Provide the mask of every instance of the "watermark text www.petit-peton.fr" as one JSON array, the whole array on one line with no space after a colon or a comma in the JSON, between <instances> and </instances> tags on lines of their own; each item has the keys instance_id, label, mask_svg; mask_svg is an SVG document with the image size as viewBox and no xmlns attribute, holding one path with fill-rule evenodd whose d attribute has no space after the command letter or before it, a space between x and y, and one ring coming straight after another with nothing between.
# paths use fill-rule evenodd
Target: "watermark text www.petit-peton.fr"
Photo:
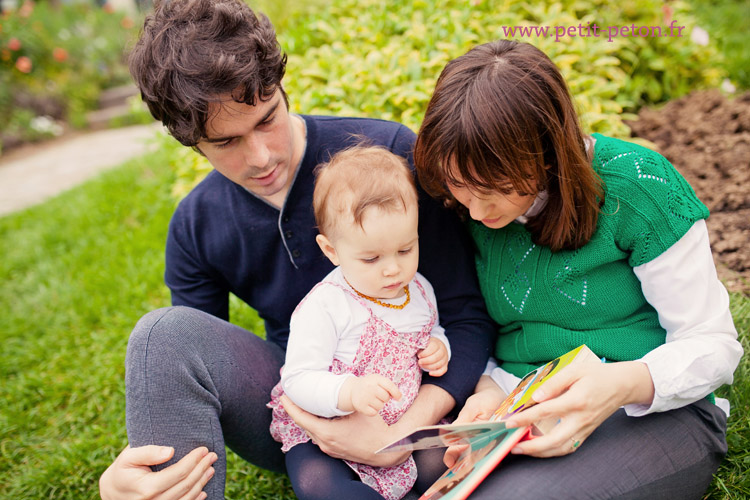
<instances>
[{"instance_id":1,"label":"watermark text www.petit-peton.fr","mask_svg":"<svg viewBox=\"0 0 750 500\"><path fill-rule=\"evenodd\" d=\"M608 42L612 42L615 37L682 37L685 26L676 26L676 21L672 20L668 26L640 26L633 24L629 25L601 27L594 23L565 26L501 26L506 38L523 37L554 37L556 43L565 37L591 37L602 38L606 37Z\"/></svg>"}]
</instances>

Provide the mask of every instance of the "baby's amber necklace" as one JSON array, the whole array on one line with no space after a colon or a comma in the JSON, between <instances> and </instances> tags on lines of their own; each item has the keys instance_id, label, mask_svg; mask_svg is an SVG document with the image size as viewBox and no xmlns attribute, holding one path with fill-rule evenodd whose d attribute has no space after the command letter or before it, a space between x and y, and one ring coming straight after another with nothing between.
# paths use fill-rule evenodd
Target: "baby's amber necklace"
<instances>
[{"instance_id":1,"label":"baby's amber necklace","mask_svg":"<svg viewBox=\"0 0 750 500\"><path fill-rule=\"evenodd\" d=\"M410 303L410 294L408 286L404 286L404 291L406 295L406 299L404 303L400 305L396 305L383 302L378 299L364 294L355 289L345 278L345 280L347 283L358 296L365 299L384 307L389 308L400 310Z\"/></svg>"}]
</instances>

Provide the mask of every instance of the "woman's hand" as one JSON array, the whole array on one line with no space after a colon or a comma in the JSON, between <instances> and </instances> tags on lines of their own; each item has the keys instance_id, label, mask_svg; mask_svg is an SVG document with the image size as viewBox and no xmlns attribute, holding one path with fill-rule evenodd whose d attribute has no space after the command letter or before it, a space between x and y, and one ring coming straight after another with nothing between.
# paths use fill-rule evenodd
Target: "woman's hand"
<instances>
[{"instance_id":1,"label":"woman's hand","mask_svg":"<svg viewBox=\"0 0 750 500\"><path fill-rule=\"evenodd\" d=\"M519 443L510 453L544 457L562 456L574 452L598 426L623 405L632 403L649 404L653 400L654 388L647 364L634 361L605 364L597 363L568 366L535 391L532 397L538 404L515 415L506 421L508 427L521 427L549 418L559 418L560 422L544 436Z\"/></svg>"},{"instance_id":2,"label":"woman's hand","mask_svg":"<svg viewBox=\"0 0 750 500\"><path fill-rule=\"evenodd\" d=\"M344 459L374 466L390 466L398 464L407 459L410 453L394 453L374 454L374 452L397 438L394 434L392 428L387 425L380 415L368 416L358 412L342 417L334 419L322 418L305 411L293 403L287 396L283 395L280 399L284 408L292 419L305 430L315 444L325 453L335 458Z\"/></svg>"},{"instance_id":3,"label":"woman's hand","mask_svg":"<svg viewBox=\"0 0 750 500\"><path fill-rule=\"evenodd\" d=\"M164 463L173 457L174 449L170 447L156 446L151 445L136 448L126 447L102 475L99 482L100 492L102 500L121 500L147 499L170 500L201 500L207 497L202 490L214 473L212 465L218 458L216 454L203 447L197 448L174 464L158 472L153 472L149 466Z\"/></svg>"},{"instance_id":4,"label":"woman's hand","mask_svg":"<svg viewBox=\"0 0 750 500\"><path fill-rule=\"evenodd\" d=\"M489 419L504 400L506 395L489 376L483 375L477 385L474 394L467 399L466 403L453 423L458 424L470 423L476 421L485 421ZM447 467L453 466L460 455L466 449L466 445L457 445L447 448L443 460Z\"/></svg>"}]
</instances>

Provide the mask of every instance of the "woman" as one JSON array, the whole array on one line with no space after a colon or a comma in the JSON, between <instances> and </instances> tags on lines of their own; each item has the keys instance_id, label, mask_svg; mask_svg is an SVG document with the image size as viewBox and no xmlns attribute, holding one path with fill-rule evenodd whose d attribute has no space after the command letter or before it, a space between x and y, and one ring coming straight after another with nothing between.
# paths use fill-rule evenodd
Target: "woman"
<instances>
[{"instance_id":1,"label":"woman","mask_svg":"<svg viewBox=\"0 0 750 500\"><path fill-rule=\"evenodd\" d=\"M711 391L730 382L742 352L729 310L728 295L715 273L704 219L709 213L687 183L667 160L651 150L597 134L583 135L565 80L547 55L530 45L504 40L481 45L449 63L440 76L417 139L414 158L422 185L470 217L469 225L477 248L476 267L489 312L500 326L495 353L499 367L489 368L461 413L459 422L487 418L524 373L584 343L609 363L567 370L548 382L534 398L541 403L511 419L510 425L522 426L553 414L561 421L548 435L516 445L511 456L482 483L472 498L501 498L504 491L514 498L701 498L726 451L725 431L728 402L714 399ZM450 451L445 458L449 466L457 458Z\"/></svg>"}]
</instances>

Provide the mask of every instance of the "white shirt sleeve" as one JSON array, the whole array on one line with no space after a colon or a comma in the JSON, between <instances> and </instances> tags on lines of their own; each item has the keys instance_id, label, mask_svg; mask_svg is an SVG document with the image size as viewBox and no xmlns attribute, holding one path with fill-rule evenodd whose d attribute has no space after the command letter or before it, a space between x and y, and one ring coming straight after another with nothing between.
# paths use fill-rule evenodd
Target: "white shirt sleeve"
<instances>
[{"instance_id":1,"label":"white shirt sleeve","mask_svg":"<svg viewBox=\"0 0 750 500\"><path fill-rule=\"evenodd\" d=\"M309 412L322 417L342 416L352 412L344 412L338 409L338 397L341 386L349 374L335 375L329 372L339 341L340 332L345 331L345 325L339 324L346 319L333 312L349 309L343 293L334 287L319 287L309 295L293 314L290 323L290 332L281 381L284 391L294 403Z\"/></svg>"},{"instance_id":2,"label":"white shirt sleeve","mask_svg":"<svg viewBox=\"0 0 750 500\"><path fill-rule=\"evenodd\" d=\"M703 398L722 385L733 383L733 374L743 353L729 309L729 295L717 275L711 252L707 228L704 220L698 220L680 240L655 259L633 269L640 282L645 298L657 311L660 324L667 332L665 344L651 351L641 359L649 368L655 389L652 405L625 405L625 411L632 416L639 416L681 407ZM729 408L728 401L717 399L717 404L728 414Z\"/></svg>"}]
</instances>

